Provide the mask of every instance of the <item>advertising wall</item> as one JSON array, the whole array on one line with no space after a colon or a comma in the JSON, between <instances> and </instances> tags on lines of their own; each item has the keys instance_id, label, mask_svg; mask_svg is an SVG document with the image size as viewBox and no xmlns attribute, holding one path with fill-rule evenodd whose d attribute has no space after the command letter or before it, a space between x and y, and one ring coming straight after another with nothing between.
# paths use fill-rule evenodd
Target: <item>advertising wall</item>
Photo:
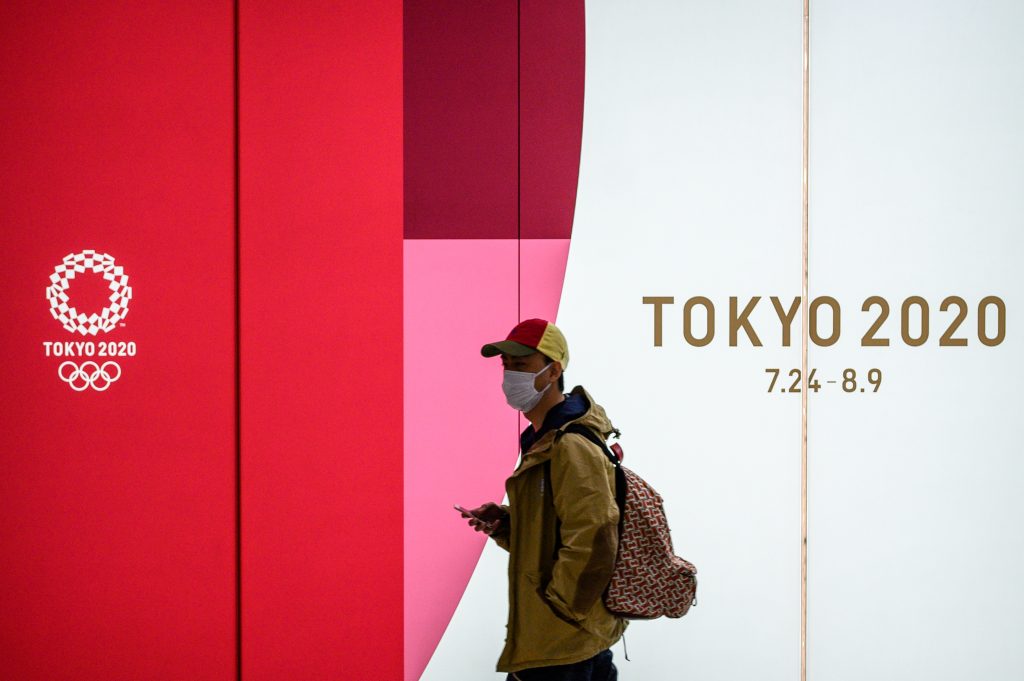
<instances>
[{"instance_id":1,"label":"advertising wall","mask_svg":"<svg viewBox=\"0 0 1024 681\"><path fill-rule=\"evenodd\" d=\"M399 678L402 673L401 423L402 10L397 3L357 2L344 5L206 2L11 2L0 6L2 230L9 265L3 269L3 354L13 367L3 387L3 473L0 477L0 677L7 679L218 679Z\"/></svg>"},{"instance_id":2,"label":"advertising wall","mask_svg":"<svg viewBox=\"0 0 1024 681\"><path fill-rule=\"evenodd\" d=\"M504 484L519 463L518 434L530 423L504 402L500 361L479 352L525 318L555 321L570 345L564 392L582 384L620 430L624 461L662 494L676 552L698 567L698 602L683 619L634 620L612 648L620 679L1019 679L1024 672L1024 554L1022 344L1015 322L1022 295L1024 112L1024 11L1013 2L699 2L540 0L271 3L243 0L232 3L6 3L0 11L0 220L7 256L0 287L6 312L0 531L0 677L15 679L505 679L494 669L507 634L509 553L466 525L452 504L509 503Z\"/></svg>"}]
</instances>

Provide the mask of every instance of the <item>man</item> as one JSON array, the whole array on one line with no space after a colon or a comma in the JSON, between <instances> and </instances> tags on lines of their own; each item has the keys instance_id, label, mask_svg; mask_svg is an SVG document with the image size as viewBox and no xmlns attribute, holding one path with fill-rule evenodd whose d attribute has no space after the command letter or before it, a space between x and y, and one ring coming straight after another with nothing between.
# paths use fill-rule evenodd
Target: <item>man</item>
<instances>
[{"instance_id":1,"label":"man","mask_svg":"<svg viewBox=\"0 0 1024 681\"><path fill-rule=\"evenodd\" d=\"M506 642L495 669L508 672L507 681L616 681L618 675L609 647L622 636L629 622L612 614L604 605L603 594L612 574L618 545L618 509L615 498L615 469L600 448L579 434L564 432L569 422L585 425L604 437L616 431L602 407L579 385L565 395L563 372L568 364L568 348L561 330L543 319L529 319L515 326L505 340L484 345L480 353L487 358L501 354L504 376L502 387L509 405L523 412L530 424L520 436L521 456L519 465L506 482L509 505L488 502L464 515L475 530L485 532L509 553L509 609Z\"/></svg>"}]
</instances>

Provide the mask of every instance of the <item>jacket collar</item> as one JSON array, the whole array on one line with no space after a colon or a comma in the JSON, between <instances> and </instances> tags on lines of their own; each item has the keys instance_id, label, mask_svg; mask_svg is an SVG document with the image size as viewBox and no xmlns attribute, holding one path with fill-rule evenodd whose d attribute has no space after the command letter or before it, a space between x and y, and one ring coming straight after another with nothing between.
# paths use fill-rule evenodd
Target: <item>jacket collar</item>
<instances>
[{"instance_id":1,"label":"jacket collar","mask_svg":"<svg viewBox=\"0 0 1024 681\"><path fill-rule=\"evenodd\" d=\"M617 435L619 431L612 425L603 407L595 402L589 393L581 385L577 385L569 393L573 395L581 395L585 401L587 406L586 411L578 417L570 420L544 433L523 455L519 467L512 473L513 477L525 470L550 459L553 454L552 447L570 424L577 423L591 428L606 437L613 432Z\"/></svg>"}]
</instances>

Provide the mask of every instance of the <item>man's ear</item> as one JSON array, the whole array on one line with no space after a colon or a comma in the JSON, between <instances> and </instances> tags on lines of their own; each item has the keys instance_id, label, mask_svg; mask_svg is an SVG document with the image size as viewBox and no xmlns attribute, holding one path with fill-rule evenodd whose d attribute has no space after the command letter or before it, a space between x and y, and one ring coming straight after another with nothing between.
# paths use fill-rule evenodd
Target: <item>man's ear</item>
<instances>
[{"instance_id":1,"label":"man's ear","mask_svg":"<svg viewBox=\"0 0 1024 681\"><path fill-rule=\"evenodd\" d=\"M551 375L552 375L554 381L557 382L557 380L562 374L562 367L560 361L554 361L553 363Z\"/></svg>"}]
</instances>

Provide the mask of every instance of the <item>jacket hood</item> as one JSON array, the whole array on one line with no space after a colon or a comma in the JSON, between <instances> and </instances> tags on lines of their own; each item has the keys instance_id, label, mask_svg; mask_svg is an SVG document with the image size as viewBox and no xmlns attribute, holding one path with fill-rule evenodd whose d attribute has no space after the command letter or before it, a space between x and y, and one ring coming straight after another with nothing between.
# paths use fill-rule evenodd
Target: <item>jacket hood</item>
<instances>
[{"instance_id":1,"label":"jacket hood","mask_svg":"<svg viewBox=\"0 0 1024 681\"><path fill-rule=\"evenodd\" d=\"M576 423L589 427L606 438L613 433L618 437L619 433L610 420L604 408L593 399L589 392L580 385L576 385L570 392L566 400L576 397L580 398L586 407L581 415L569 419L545 432L523 455L522 461L513 476L523 470L550 459L553 453L552 446L570 424Z\"/></svg>"}]
</instances>

